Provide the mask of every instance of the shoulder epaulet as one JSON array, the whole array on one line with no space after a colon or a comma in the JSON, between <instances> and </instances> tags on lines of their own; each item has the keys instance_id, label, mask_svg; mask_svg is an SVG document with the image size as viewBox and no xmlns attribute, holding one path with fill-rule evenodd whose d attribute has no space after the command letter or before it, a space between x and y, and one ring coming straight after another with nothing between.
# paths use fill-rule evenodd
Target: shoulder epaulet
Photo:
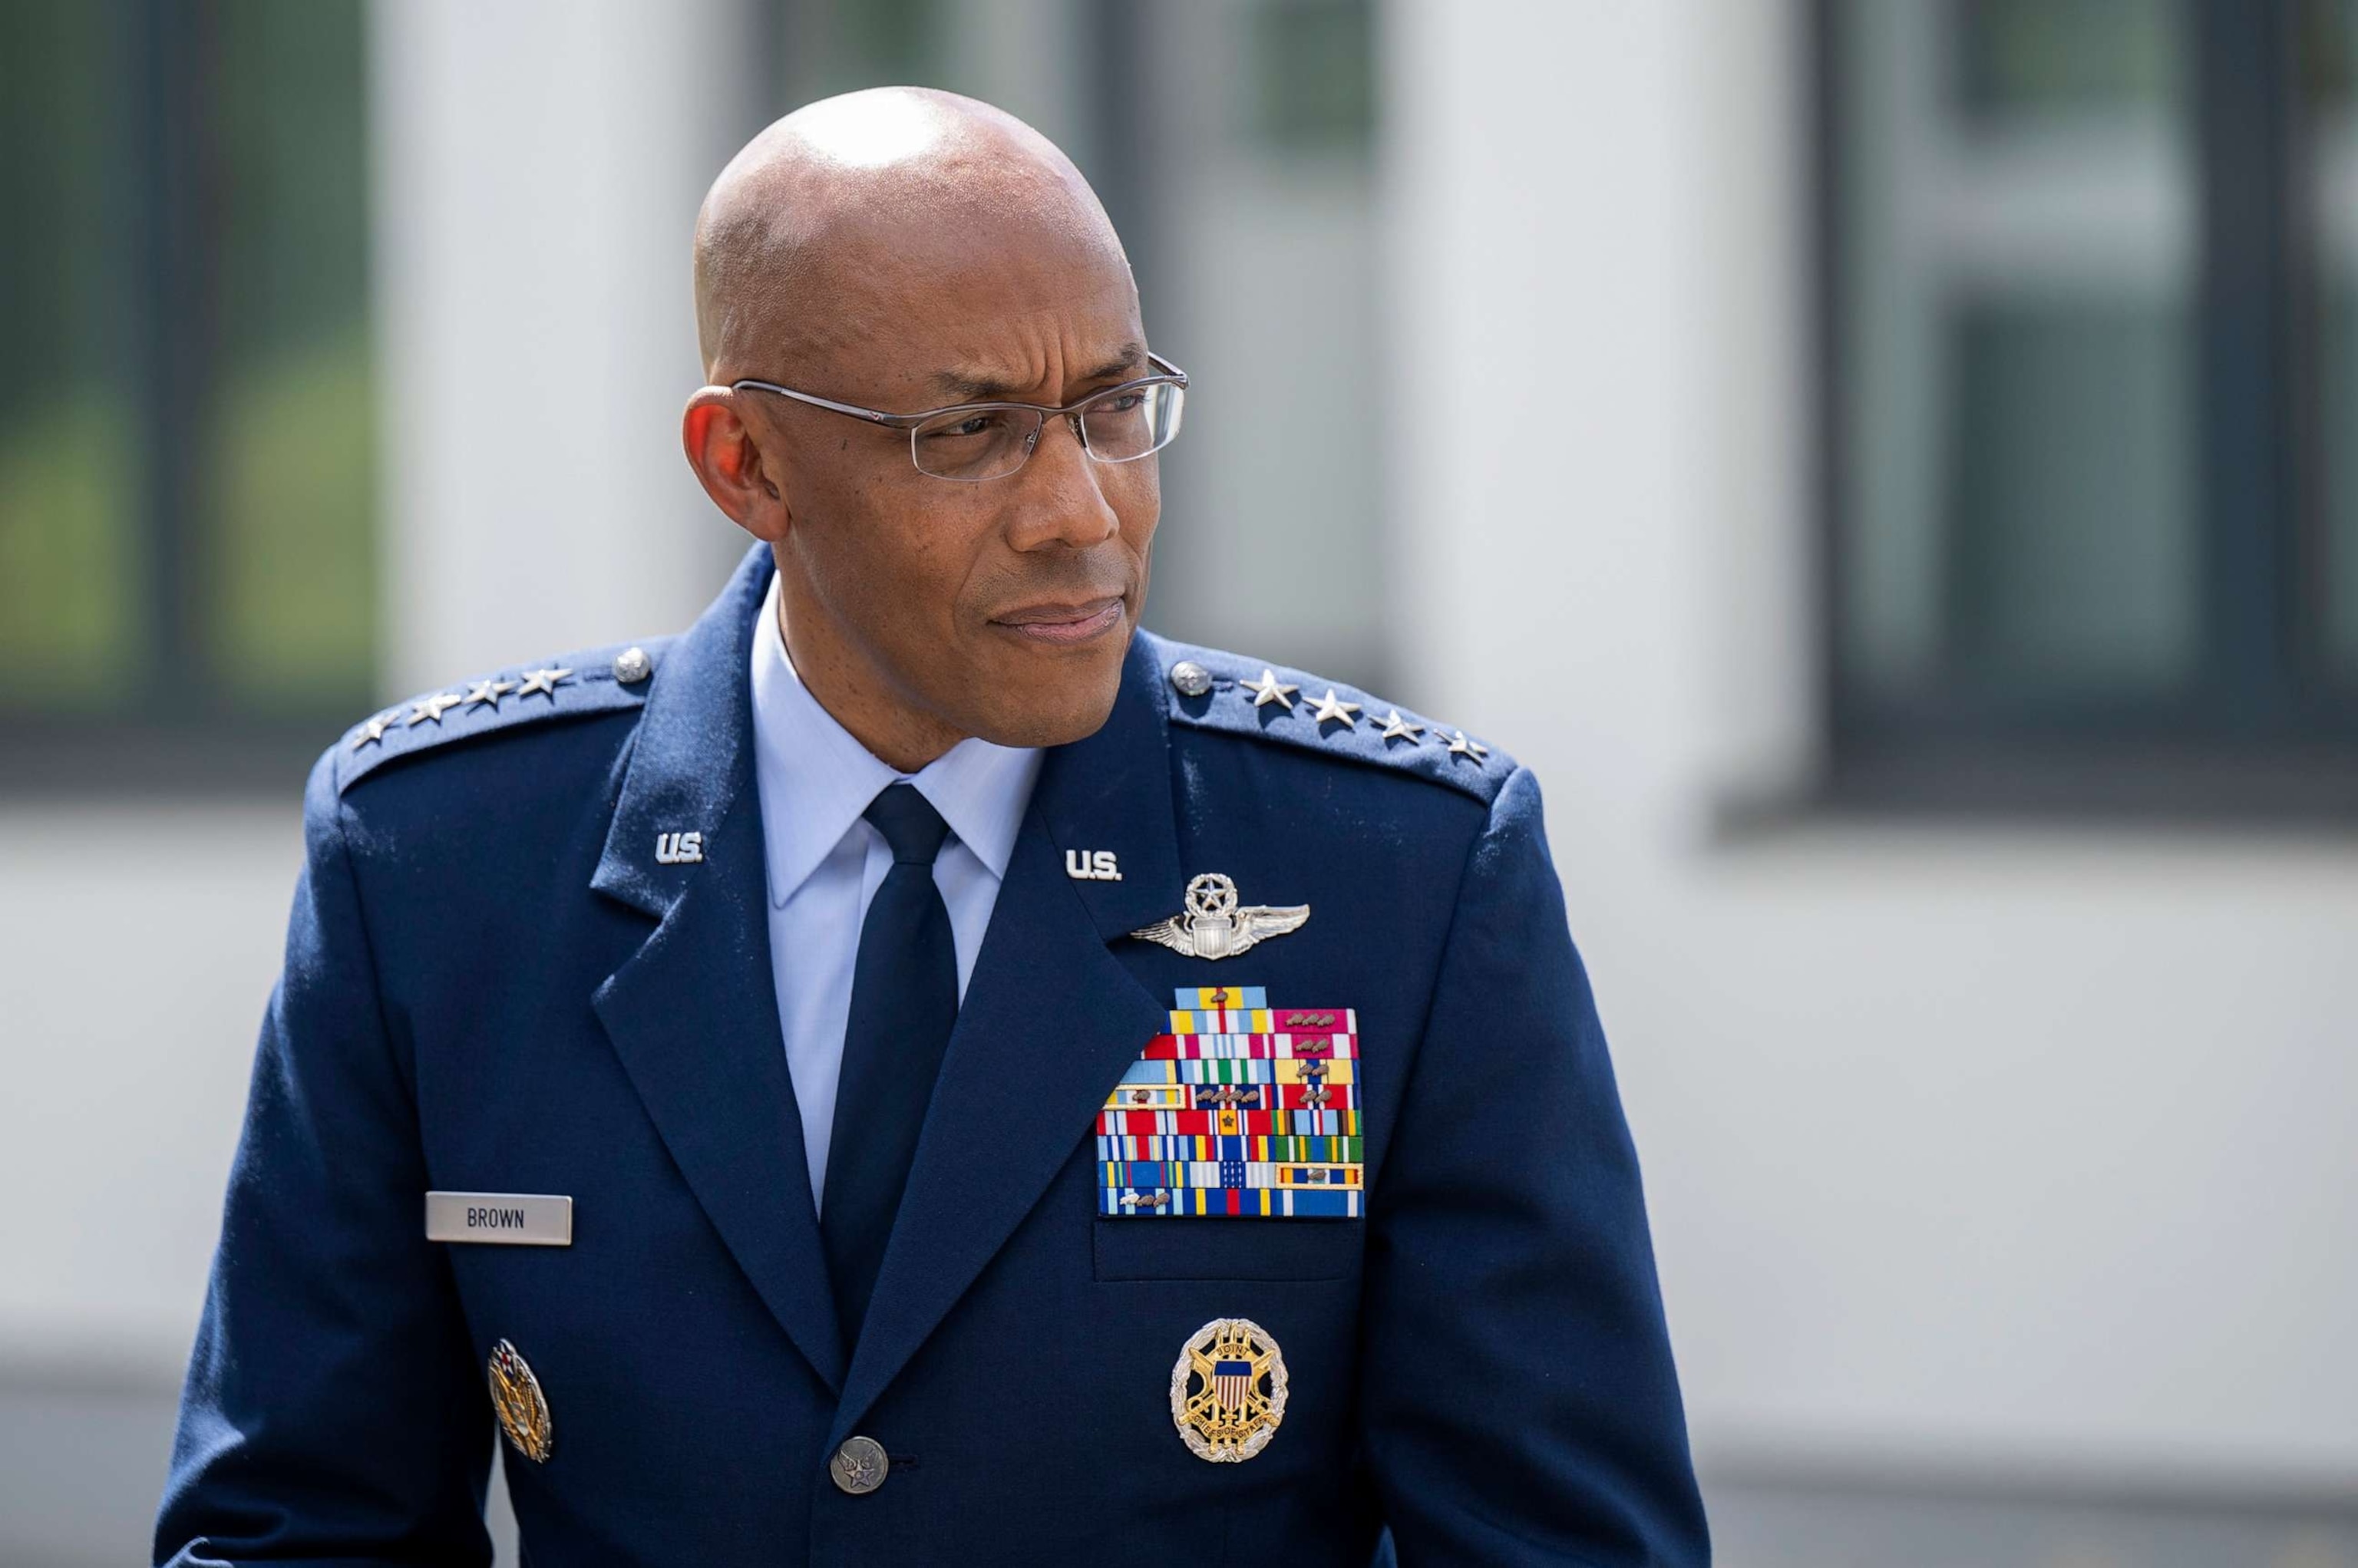
<instances>
[{"instance_id":1,"label":"shoulder epaulet","mask_svg":"<svg viewBox=\"0 0 2358 1568\"><path fill-rule=\"evenodd\" d=\"M1407 773L1463 791L1488 804L1518 766L1510 756L1455 729L1398 708L1357 688L1262 661L1153 637L1150 643L1163 674L1174 722L1189 727L1253 736L1329 756Z\"/></svg>"},{"instance_id":2,"label":"shoulder epaulet","mask_svg":"<svg viewBox=\"0 0 2358 1568\"><path fill-rule=\"evenodd\" d=\"M670 639L574 653L539 665L508 669L450 687L426 692L373 716L350 730L336 745L336 786L340 794L384 762L452 743L536 724L553 717L580 716L639 706L644 701Z\"/></svg>"}]
</instances>

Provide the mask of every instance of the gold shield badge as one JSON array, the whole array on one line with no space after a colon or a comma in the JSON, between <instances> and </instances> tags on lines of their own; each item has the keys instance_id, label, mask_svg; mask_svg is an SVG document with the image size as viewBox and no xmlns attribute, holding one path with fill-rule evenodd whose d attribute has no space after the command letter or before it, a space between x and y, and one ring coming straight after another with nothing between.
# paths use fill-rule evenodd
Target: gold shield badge
<instances>
[{"instance_id":1,"label":"gold shield badge","mask_svg":"<svg viewBox=\"0 0 2358 1568\"><path fill-rule=\"evenodd\" d=\"M503 1433L516 1451L534 1463L546 1463L552 1452L553 1430L549 1408L535 1374L510 1341L503 1338L494 1345L488 1359L487 1374L491 1399Z\"/></svg>"},{"instance_id":2,"label":"gold shield badge","mask_svg":"<svg viewBox=\"0 0 2358 1568\"><path fill-rule=\"evenodd\" d=\"M1170 1402L1174 1422L1192 1453L1210 1463L1241 1462L1258 1454L1269 1443L1283 1418L1288 1395L1288 1374L1279 1346L1269 1333L1247 1318L1221 1318L1206 1324L1186 1341L1171 1376Z\"/></svg>"}]
</instances>

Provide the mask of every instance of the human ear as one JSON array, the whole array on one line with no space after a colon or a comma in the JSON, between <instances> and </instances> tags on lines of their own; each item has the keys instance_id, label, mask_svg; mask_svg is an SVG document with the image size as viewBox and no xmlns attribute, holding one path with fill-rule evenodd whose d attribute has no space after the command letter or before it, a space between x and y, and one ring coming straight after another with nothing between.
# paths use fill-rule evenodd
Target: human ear
<instances>
[{"instance_id":1,"label":"human ear","mask_svg":"<svg viewBox=\"0 0 2358 1568\"><path fill-rule=\"evenodd\" d=\"M708 385L693 394L683 413L682 439L687 460L708 494L730 518L757 539L774 545L784 538L790 520L776 465L744 418L740 396L730 388Z\"/></svg>"}]
</instances>

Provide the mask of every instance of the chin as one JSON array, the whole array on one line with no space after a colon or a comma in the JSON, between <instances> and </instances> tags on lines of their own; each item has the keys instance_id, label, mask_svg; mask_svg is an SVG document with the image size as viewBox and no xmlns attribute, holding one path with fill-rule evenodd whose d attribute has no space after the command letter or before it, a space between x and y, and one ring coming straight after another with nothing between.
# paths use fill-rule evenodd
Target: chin
<instances>
[{"instance_id":1,"label":"chin","mask_svg":"<svg viewBox=\"0 0 2358 1568\"><path fill-rule=\"evenodd\" d=\"M1121 661L1116 658L1102 668L1067 668L1061 681L1035 686L1028 692L1006 694L1032 698L1022 708L1004 708L979 717L970 732L1001 746L1047 748L1069 744L1087 738L1102 727L1110 714L1120 689Z\"/></svg>"}]
</instances>

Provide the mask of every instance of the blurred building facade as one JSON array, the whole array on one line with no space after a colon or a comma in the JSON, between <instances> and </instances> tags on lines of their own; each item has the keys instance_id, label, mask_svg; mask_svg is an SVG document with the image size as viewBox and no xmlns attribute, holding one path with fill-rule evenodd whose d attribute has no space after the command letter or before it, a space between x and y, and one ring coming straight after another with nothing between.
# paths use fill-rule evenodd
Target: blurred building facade
<instances>
[{"instance_id":1,"label":"blurred building facade","mask_svg":"<svg viewBox=\"0 0 2358 1568\"><path fill-rule=\"evenodd\" d=\"M739 552L677 456L676 408L697 383L686 238L706 181L752 129L807 96L878 81L925 81L1001 102L1072 150L1130 239L1155 345L1195 375L1187 436L1168 456L1152 624L1372 687L1494 741L1532 765L1639 1138L1695 1433L1730 1563L2358 1563L2358 1264L2351 1251L2358 845L2348 834L2358 626L2358 5L2349 0L717 0L70 7L0 2L0 653L15 677L0 694L0 1177L15 1186L0 1268L0 1562L121 1561L151 1502L295 866L303 762L373 702L551 651L683 624Z\"/></svg>"}]
</instances>

